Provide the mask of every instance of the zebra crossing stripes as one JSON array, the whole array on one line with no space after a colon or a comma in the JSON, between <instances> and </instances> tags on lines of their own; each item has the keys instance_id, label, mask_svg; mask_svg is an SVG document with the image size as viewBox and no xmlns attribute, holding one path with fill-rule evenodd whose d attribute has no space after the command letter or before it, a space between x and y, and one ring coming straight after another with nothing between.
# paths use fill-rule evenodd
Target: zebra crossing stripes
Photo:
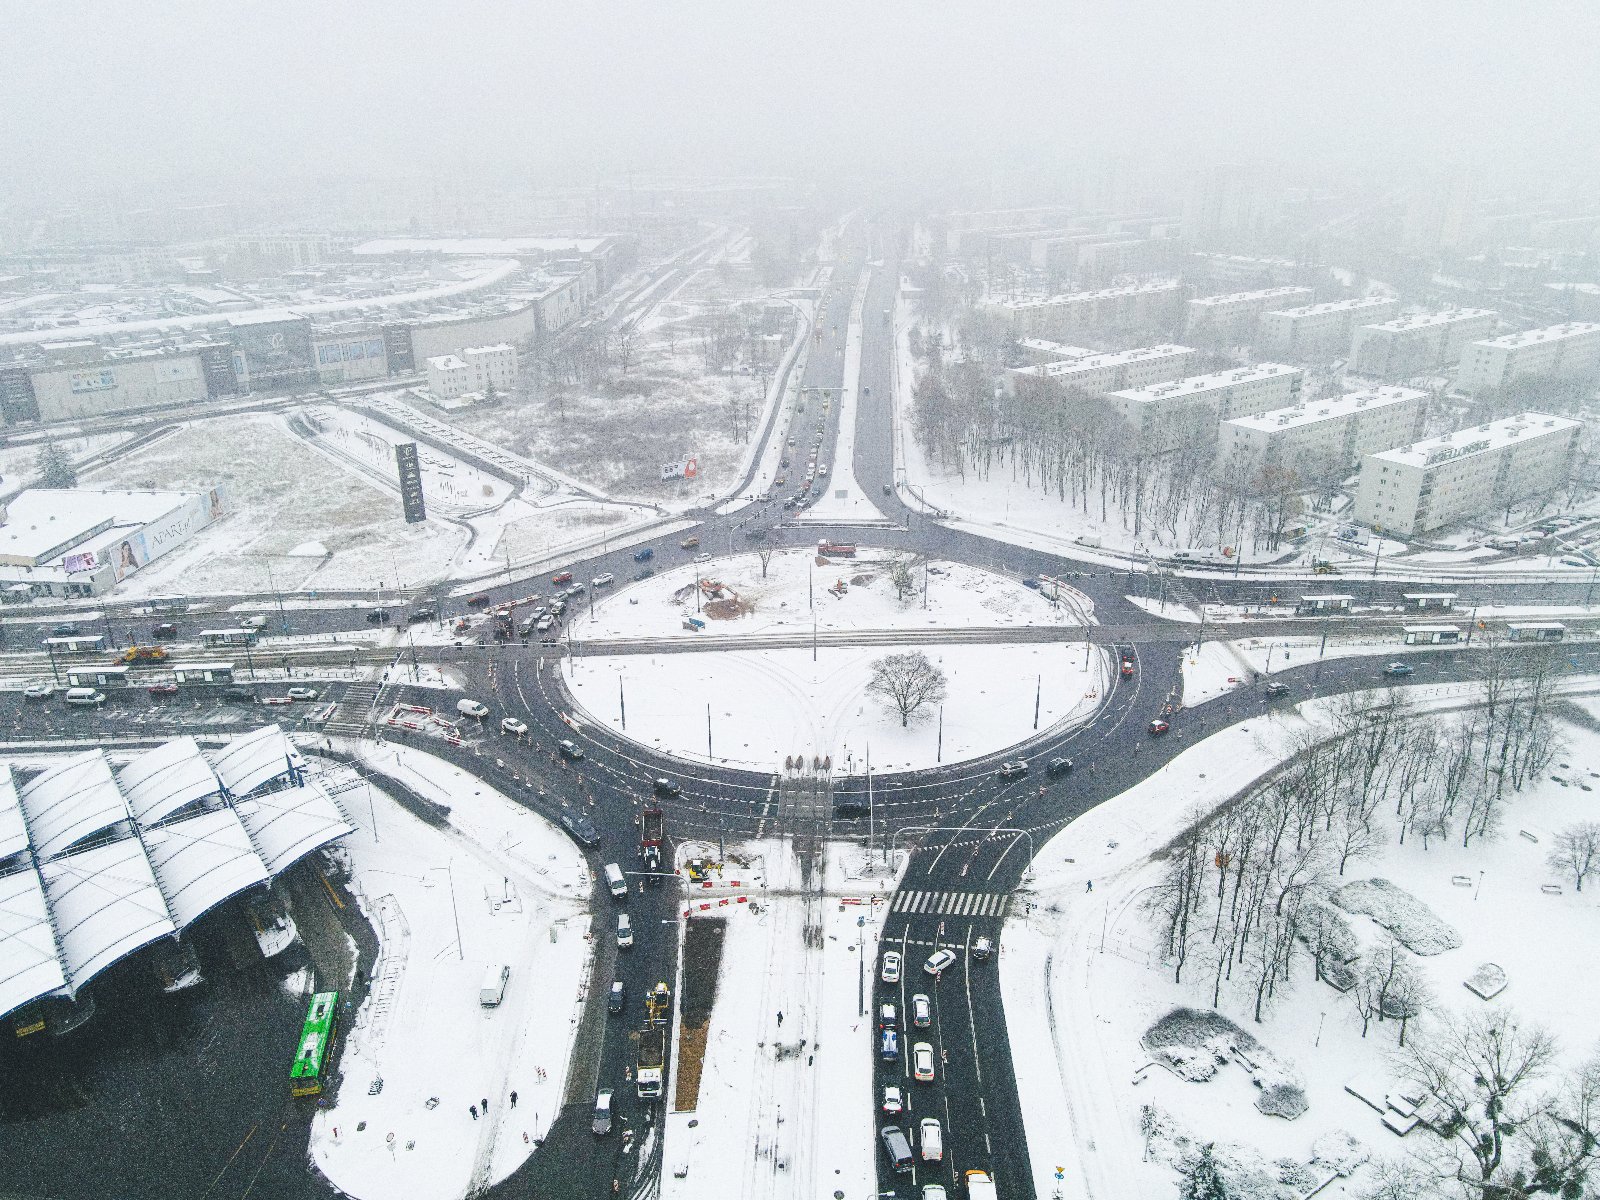
<instances>
[{"instance_id":1,"label":"zebra crossing stripes","mask_svg":"<svg viewBox=\"0 0 1600 1200\"><path fill-rule=\"evenodd\" d=\"M896 895L891 908L893 912L936 914L948 916L999 917L1004 915L1010 894L967 891L941 891L901 890Z\"/></svg>"}]
</instances>

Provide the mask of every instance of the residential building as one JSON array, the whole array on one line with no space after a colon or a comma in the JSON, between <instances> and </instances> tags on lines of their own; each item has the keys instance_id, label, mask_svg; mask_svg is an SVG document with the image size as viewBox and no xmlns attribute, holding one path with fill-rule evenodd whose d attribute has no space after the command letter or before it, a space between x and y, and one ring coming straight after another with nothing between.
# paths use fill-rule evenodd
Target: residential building
<instances>
[{"instance_id":1,"label":"residential building","mask_svg":"<svg viewBox=\"0 0 1600 1200\"><path fill-rule=\"evenodd\" d=\"M1573 465L1582 428L1582 422L1536 412L1526 413L1370 455L1363 459L1353 512L1357 520L1385 532L1413 536L1505 509L1531 497L1552 492L1565 481Z\"/></svg>"},{"instance_id":2,"label":"residential building","mask_svg":"<svg viewBox=\"0 0 1600 1200\"><path fill-rule=\"evenodd\" d=\"M1400 302L1397 298L1371 296L1278 310L1263 311L1259 319L1259 347L1262 354L1293 359L1329 359L1346 353L1354 326L1389 320L1399 315Z\"/></svg>"},{"instance_id":3,"label":"residential building","mask_svg":"<svg viewBox=\"0 0 1600 1200\"><path fill-rule=\"evenodd\" d=\"M1185 274L1201 276L1220 286L1233 285L1252 285L1256 287L1283 286L1302 281L1309 269L1290 259L1196 252L1189 256Z\"/></svg>"},{"instance_id":4,"label":"residential building","mask_svg":"<svg viewBox=\"0 0 1600 1200\"><path fill-rule=\"evenodd\" d=\"M1188 377L1143 387L1107 392L1106 397L1135 432L1161 449L1172 449L1184 416L1203 411L1212 422L1292 406L1300 400L1303 372L1298 368L1281 364L1264 363L1228 371ZM1161 437L1163 427L1173 431L1169 437Z\"/></svg>"},{"instance_id":5,"label":"residential building","mask_svg":"<svg viewBox=\"0 0 1600 1200\"><path fill-rule=\"evenodd\" d=\"M491 390L504 394L515 385L518 373L517 350L507 342L496 345L463 349L459 355L451 354L430 357L426 360L429 391L435 399L442 402L462 400L470 396L480 396Z\"/></svg>"},{"instance_id":6,"label":"residential building","mask_svg":"<svg viewBox=\"0 0 1600 1200\"><path fill-rule=\"evenodd\" d=\"M1056 338L1087 330L1107 328L1147 329L1163 327L1174 319L1183 296L1183 287L1175 279L1026 300L989 300L984 303L988 310L1009 322L1013 334L1020 338Z\"/></svg>"},{"instance_id":7,"label":"residential building","mask_svg":"<svg viewBox=\"0 0 1600 1200\"><path fill-rule=\"evenodd\" d=\"M1093 355L1098 352L1088 348L1074 346L1043 339L1026 338L1018 340L1018 346L1030 363L1042 363L1058 361L1062 359L1079 359Z\"/></svg>"},{"instance_id":8,"label":"residential building","mask_svg":"<svg viewBox=\"0 0 1600 1200\"><path fill-rule=\"evenodd\" d=\"M1131 387L1140 387L1181 377L1195 351L1191 348L1173 345L1160 345L1119 352L1092 355L1008 370L1002 383L1009 395L1041 380L1053 380L1067 387L1079 388L1090 393L1100 393Z\"/></svg>"},{"instance_id":9,"label":"residential building","mask_svg":"<svg viewBox=\"0 0 1600 1200\"><path fill-rule=\"evenodd\" d=\"M1490 310L1455 308L1437 312L1411 314L1380 323L1358 326L1353 333L1350 351L1350 369L1357 373L1385 379L1403 378L1458 362L1466 344L1492 333L1497 323L1497 314Z\"/></svg>"},{"instance_id":10,"label":"residential building","mask_svg":"<svg viewBox=\"0 0 1600 1200\"><path fill-rule=\"evenodd\" d=\"M1528 375L1572 375L1594 370L1600 365L1600 323L1570 322L1469 343L1461 355L1457 385L1470 392L1503 386L1515 378Z\"/></svg>"},{"instance_id":11,"label":"residential building","mask_svg":"<svg viewBox=\"0 0 1600 1200\"><path fill-rule=\"evenodd\" d=\"M1230 343L1250 341L1257 328L1261 314L1267 310L1314 301L1315 292L1310 287L1282 286L1258 290L1192 298L1187 303L1185 336L1193 340L1211 339Z\"/></svg>"},{"instance_id":12,"label":"residential building","mask_svg":"<svg viewBox=\"0 0 1600 1200\"><path fill-rule=\"evenodd\" d=\"M434 400L441 403L459 401L472 390L467 383L468 376L465 362L456 354L430 356L426 360L426 370L429 393Z\"/></svg>"},{"instance_id":13,"label":"residential building","mask_svg":"<svg viewBox=\"0 0 1600 1200\"><path fill-rule=\"evenodd\" d=\"M1422 425L1428 393L1403 387L1381 387L1347 394L1338 398L1303 402L1293 407L1267 411L1224 421L1219 429L1218 460L1227 468L1251 476L1267 465L1291 465L1298 459L1310 457L1336 468L1354 467L1364 455L1413 441Z\"/></svg>"}]
</instances>

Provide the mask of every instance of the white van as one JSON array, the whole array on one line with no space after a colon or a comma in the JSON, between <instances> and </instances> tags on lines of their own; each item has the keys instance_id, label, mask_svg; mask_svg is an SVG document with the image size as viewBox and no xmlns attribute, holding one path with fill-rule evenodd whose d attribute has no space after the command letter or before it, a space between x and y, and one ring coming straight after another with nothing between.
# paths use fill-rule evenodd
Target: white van
<instances>
[{"instance_id":1,"label":"white van","mask_svg":"<svg viewBox=\"0 0 1600 1200\"><path fill-rule=\"evenodd\" d=\"M68 689L65 694L65 700L68 705L87 707L94 707L104 704L106 700L105 694L93 688L87 687L74 687Z\"/></svg>"},{"instance_id":2,"label":"white van","mask_svg":"<svg viewBox=\"0 0 1600 1200\"><path fill-rule=\"evenodd\" d=\"M488 707L480 702L469 698L465 698L458 701L457 710L460 715L467 717L479 719L487 716L489 711Z\"/></svg>"},{"instance_id":3,"label":"white van","mask_svg":"<svg viewBox=\"0 0 1600 1200\"><path fill-rule=\"evenodd\" d=\"M619 948L631 948L633 944L633 937L630 918L626 912L618 915L616 939Z\"/></svg>"},{"instance_id":4,"label":"white van","mask_svg":"<svg viewBox=\"0 0 1600 1200\"><path fill-rule=\"evenodd\" d=\"M257 630L264 629L268 623L268 618L263 615L253 615L242 618L240 624L241 628L253 629Z\"/></svg>"},{"instance_id":5,"label":"white van","mask_svg":"<svg viewBox=\"0 0 1600 1200\"><path fill-rule=\"evenodd\" d=\"M480 988L480 1004L484 1007L496 1007L502 1002L509 977L510 965L500 964L491 964L486 970Z\"/></svg>"},{"instance_id":6,"label":"white van","mask_svg":"<svg viewBox=\"0 0 1600 1200\"><path fill-rule=\"evenodd\" d=\"M629 891L627 882L619 865L615 863L605 865L604 872L607 883L613 897L621 899L627 897Z\"/></svg>"}]
</instances>

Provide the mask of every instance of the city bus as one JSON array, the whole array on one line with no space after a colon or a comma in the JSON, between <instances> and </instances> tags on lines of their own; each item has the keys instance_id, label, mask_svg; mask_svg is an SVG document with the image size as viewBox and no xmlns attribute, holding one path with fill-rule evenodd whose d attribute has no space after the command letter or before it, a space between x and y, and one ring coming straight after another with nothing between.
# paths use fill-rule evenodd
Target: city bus
<instances>
[{"instance_id":1,"label":"city bus","mask_svg":"<svg viewBox=\"0 0 1600 1200\"><path fill-rule=\"evenodd\" d=\"M290 1075L290 1094L296 1097L321 1094L331 1074L337 1028L337 1008L339 992L321 992L312 996Z\"/></svg>"},{"instance_id":2,"label":"city bus","mask_svg":"<svg viewBox=\"0 0 1600 1200\"><path fill-rule=\"evenodd\" d=\"M232 628L219 630L208 630L200 632L199 637L203 645L208 647L238 645L246 646L255 644L257 640L257 630L249 628Z\"/></svg>"}]
</instances>

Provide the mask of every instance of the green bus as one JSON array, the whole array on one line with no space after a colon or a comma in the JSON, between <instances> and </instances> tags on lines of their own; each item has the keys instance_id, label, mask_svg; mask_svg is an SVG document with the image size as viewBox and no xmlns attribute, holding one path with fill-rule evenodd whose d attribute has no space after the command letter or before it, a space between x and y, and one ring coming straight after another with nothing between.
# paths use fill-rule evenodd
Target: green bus
<instances>
[{"instance_id":1,"label":"green bus","mask_svg":"<svg viewBox=\"0 0 1600 1200\"><path fill-rule=\"evenodd\" d=\"M290 1075L290 1094L296 1097L321 1094L331 1072L337 1028L338 992L320 992L312 996Z\"/></svg>"}]
</instances>

